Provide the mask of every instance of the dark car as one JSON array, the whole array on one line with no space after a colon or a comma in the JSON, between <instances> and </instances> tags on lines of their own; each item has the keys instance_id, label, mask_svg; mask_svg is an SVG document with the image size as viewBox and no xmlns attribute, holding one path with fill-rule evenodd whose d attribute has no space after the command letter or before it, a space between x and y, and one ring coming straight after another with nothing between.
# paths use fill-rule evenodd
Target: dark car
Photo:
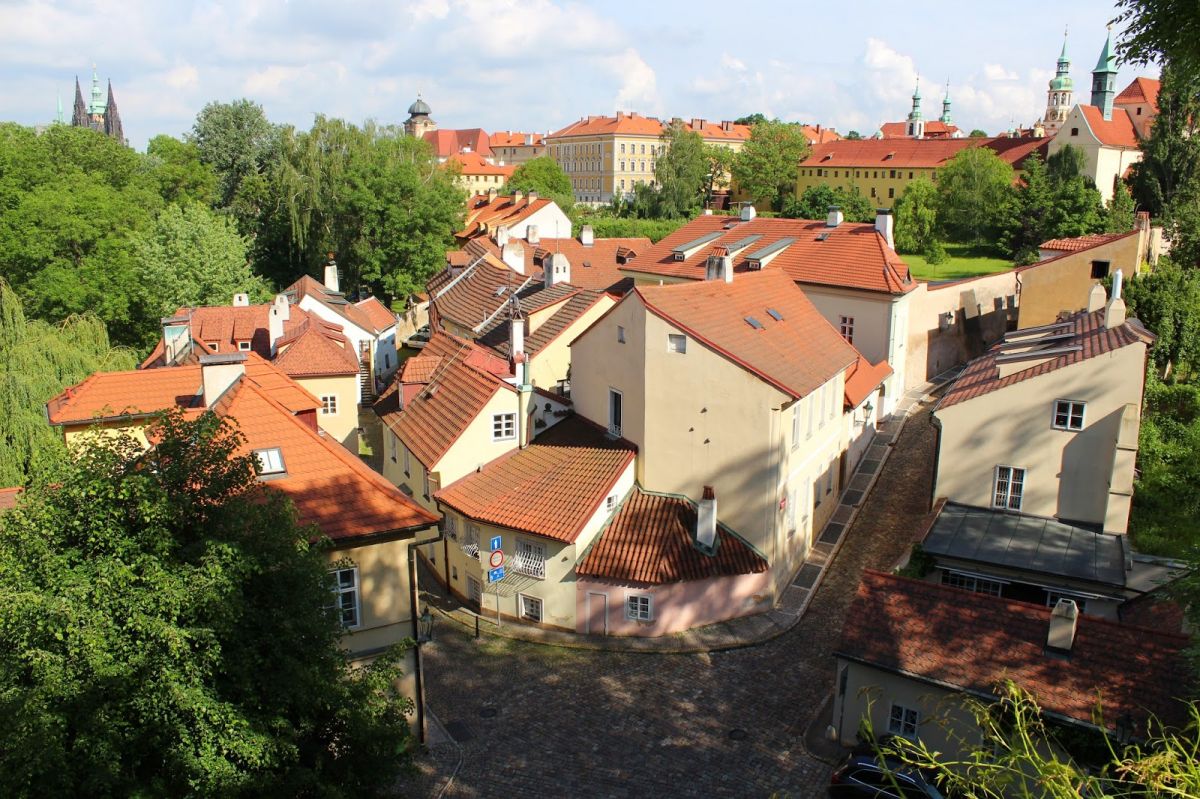
<instances>
[{"instance_id":1,"label":"dark car","mask_svg":"<svg viewBox=\"0 0 1200 799\"><path fill-rule=\"evenodd\" d=\"M846 762L833 773L828 791L829 797L870 797L876 799L943 799L943 794L929 782L914 768L890 759L880 759L877 755L857 753L849 756Z\"/></svg>"}]
</instances>

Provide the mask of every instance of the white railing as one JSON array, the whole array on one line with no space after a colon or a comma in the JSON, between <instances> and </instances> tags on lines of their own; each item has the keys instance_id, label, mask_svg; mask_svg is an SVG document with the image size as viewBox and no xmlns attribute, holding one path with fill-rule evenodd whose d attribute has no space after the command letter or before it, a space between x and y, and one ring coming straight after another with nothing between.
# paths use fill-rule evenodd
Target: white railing
<instances>
[{"instance_id":1,"label":"white railing","mask_svg":"<svg viewBox=\"0 0 1200 799\"><path fill-rule=\"evenodd\" d=\"M477 543L473 542L468 542L461 545L461 549L467 556L475 559L479 559L479 547Z\"/></svg>"},{"instance_id":2,"label":"white railing","mask_svg":"<svg viewBox=\"0 0 1200 799\"><path fill-rule=\"evenodd\" d=\"M513 570L519 573L539 579L545 579L545 559L536 555L521 553L516 553L511 562Z\"/></svg>"}]
</instances>

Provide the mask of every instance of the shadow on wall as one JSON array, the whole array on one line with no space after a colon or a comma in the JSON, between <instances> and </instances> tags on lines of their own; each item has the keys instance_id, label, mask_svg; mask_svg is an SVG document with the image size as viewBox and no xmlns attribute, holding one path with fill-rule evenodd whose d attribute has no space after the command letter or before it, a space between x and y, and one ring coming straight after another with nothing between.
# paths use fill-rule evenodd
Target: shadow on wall
<instances>
[{"instance_id":1,"label":"shadow on wall","mask_svg":"<svg viewBox=\"0 0 1200 799\"><path fill-rule=\"evenodd\" d=\"M1015 298L994 297L986 313L981 303L977 302L973 291L963 291L963 304L955 311L947 311L939 315L937 326L927 330L924 344L925 354L925 375L927 379L955 366L963 364L985 353L990 346L1001 339L1007 331L1015 326Z\"/></svg>"}]
</instances>

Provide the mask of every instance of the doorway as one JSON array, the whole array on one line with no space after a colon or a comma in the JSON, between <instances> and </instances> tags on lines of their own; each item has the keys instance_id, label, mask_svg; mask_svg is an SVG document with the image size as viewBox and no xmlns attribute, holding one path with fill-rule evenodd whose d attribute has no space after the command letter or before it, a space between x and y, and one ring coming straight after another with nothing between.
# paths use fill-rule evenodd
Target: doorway
<instances>
[{"instance_id":1,"label":"doorway","mask_svg":"<svg viewBox=\"0 0 1200 799\"><path fill-rule=\"evenodd\" d=\"M607 594L599 592L588 592L586 596L586 604L585 611L586 617L585 634L595 634L608 635L607 612ZM595 614L598 610L600 617L599 622L596 621Z\"/></svg>"}]
</instances>

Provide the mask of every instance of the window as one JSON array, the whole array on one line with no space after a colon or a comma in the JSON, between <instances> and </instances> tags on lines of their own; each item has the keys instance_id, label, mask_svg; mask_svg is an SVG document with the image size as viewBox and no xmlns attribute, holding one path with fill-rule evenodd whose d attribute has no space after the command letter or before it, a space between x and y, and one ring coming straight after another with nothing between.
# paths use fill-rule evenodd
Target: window
<instances>
[{"instance_id":1,"label":"window","mask_svg":"<svg viewBox=\"0 0 1200 799\"><path fill-rule=\"evenodd\" d=\"M330 574L333 602L331 606L338 613L340 622L344 628L353 628L359 626L358 572L356 567L333 570Z\"/></svg>"},{"instance_id":2,"label":"window","mask_svg":"<svg viewBox=\"0 0 1200 799\"><path fill-rule=\"evenodd\" d=\"M622 326L617 326L617 339L618 343L625 343L625 328Z\"/></svg>"},{"instance_id":3,"label":"window","mask_svg":"<svg viewBox=\"0 0 1200 799\"><path fill-rule=\"evenodd\" d=\"M260 466L260 475L264 476L282 474L286 472L280 448L279 447L254 450L254 454L257 458Z\"/></svg>"},{"instance_id":4,"label":"window","mask_svg":"<svg viewBox=\"0 0 1200 799\"><path fill-rule=\"evenodd\" d=\"M493 414L493 441L498 441L511 439L515 438L515 425L516 413L503 413L501 414Z\"/></svg>"},{"instance_id":5,"label":"window","mask_svg":"<svg viewBox=\"0 0 1200 799\"><path fill-rule=\"evenodd\" d=\"M1070 135L1074 137L1079 135L1079 129L1076 127L1072 127Z\"/></svg>"},{"instance_id":6,"label":"window","mask_svg":"<svg viewBox=\"0 0 1200 799\"><path fill-rule=\"evenodd\" d=\"M997 466L995 476L993 508L1019 511L1021 507L1022 495L1026 469L1008 466Z\"/></svg>"},{"instance_id":7,"label":"window","mask_svg":"<svg viewBox=\"0 0 1200 799\"><path fill-rule=\"evenodd\" d=\"M1091 278L1097 280L1101 280L1108 277L1110 269L1110 261L1095 260L1091 262Z\"/></svg>"},{"instance_id":8,"label":"window","mask_svg":"<svg viewBox=\"0 0 1200 799\"><path fill-rule=\"evenodd\" d=\"M888 191L888 197L890 198L894 198L895 194L895 189L893 188L889 188Z\"/></svg>"},{"instance_id":9,"label":"window","mask_svg":"<svg viewBox=\"0 0 1200 799\"><path fill-rule=\"evenodd\" d=\"M623 142L619 147L619 152L622 154L626 153L625 152L625 145Z\"/></svg>"},{"instance_id":10,"label":"window","mask_svg":"<svg viewBox=\"0 0 1200 799\"><path fill-rule=\"evenodd\" d=\"M544 544L518 539L513 560L514 571L540 579L545 579L546 550Z\"/></svg>"},{"instance_id":11,"label":"window","mask_svg":"<svg viewBox=\"0 0 1200 799\"><path fill-rule=\"evenodd\" d=\"M825 423L828 413L828 393L829 384L827 383L821 387L821 407L820 416L818 422L819 427L823 427Z\"/></svg>"},{"instance_id":12,"label":"window","mask_svg":"<svg viewBox=\"0 0 1200 799\"><path fill-rule=\"evenodd\" d=\"M786 501L785 525L788 535L788 539L794 537L797 529L796 519L797 503L797 490L793 487L788 490Z\"/></svg>"},{"instance_id":13,"label":"window","mask_svg":"<svg viewBox=\"0 0 1200 799\"><path fill-rule=\"evenodd\" d=\"M428 471L423 469L422 471L423 475L423 495L427 500L430 499L430 480Z\"/></svg>"},{"instance_id":14,"label":"window","mask_svg":"<svg viewBox=\"0 0 1200 799\"><path fill-rule=\"evenodd\" d=\"M911 180L914 178L914 174L911 170L908 175L909 180Z\"/></svg>"},{"instance_id":15,"label":"window","mask_svg":"<svg viewBox=\"0 0 1200 799\"><path fill-rule=\"evenodd\" d=\"M474 603L477 608L482 605L482 584L476 577L467 576L468 590L468 597L470 602Z\"/></svg>"},{"instance_id":16,"label":"window","mask_svg":"<svg viewBox=\"0 0 1200 799\"><path fill-rule=\"evenodd\" d=\"M811 438L813 433L814 425L815 399L811 394L804 400L807 404L807 427L806 438Z\"/></svg>"},{"instance_id":17,"label":"window","mask_svg":"<svg viewBox=\"0 0 1200 799\"><path fill-rule=\"evenodd\" d=\"M321 413L323 415L331 415L337 413L337 399L336 395L322 395L320 398L322 404Z\"/></svg>"},{"instance_id":18,"label":"window","mask_svg":"<svg viewBox=\"0 0 1200 799\"><path fill-rule=\"evenodd\" d=\"M897 176L896 170L892 169L894 170L890 170L890 174L889 177L894 180Z\"/></svg>"},{"instance_id":19,"label":"window","mask_svg":"<svg viewBox=\"0 0 1200 799\"><path fill-rule=\"evenodd\" d=\"M404 448L403 457L403 470L406 477L410 475L410 453L407 448Z\"/></svg>"},{"instance_id":20,"label":"window","mask_svg":"<svg viewBox=\"0 0 1200 799\"><path fill-rule=\"evenodd\" d=\"M464 525L464 531L462 537L461 548L464 553L469 557L478 559L480 557L479 550L479 529L477 525L467 520Z\"/></svg>"},{"instance_id":21,"label":"window","mask_svg":"<svg viewBox=\"0 0 1200 799\"><path fill-rule=\"evenodd\" d=\"M389 432L388 434L389 440L390 458L393 463L398 462L398 437Z\"/></svg>"},{"instance_id":22,"label":"window","mask_svg":"<svg viewBox=\"0 0 1200 799\"><path fill-rule=\"evenodd\" d=\"M842 336L848 343L853 343L855 321L854 317L841 316L839 329Z\"/></svg>"},{"instance_id":23,"label":"window","mask_svg":"<svg viewBox=\"0 0 1200 799\"><path fill-rule=\"evenodd\" d=\"M520 606L520 618L537 623L542 622L542 616L543 604L541 599L523 594L519 594L518 598Z\"/></svg>"},{"instance_id":24,"label":"window","mask_svg":"<svg viewBox=\"0 0 1200 799\"><path fill-rule=\"evenodd\" d=\"M443 527L446 537L456 541L458 537L457 530L457 517L448 513L444 515Z\"/></svg>"},{"instance_id":25,"label":"window","mask_svg":"<svg viewBox=\"0 0 1200 799\"><path fill-rule=\"evenodd\" d=\"M871 187L870 191L870 195L873 199L877 196L877 192L875 187Z\"/></svg>"},{"instance_id":26,"label":"window","mask_svg":"<svg viewBox=\"0 0 1200 799\"><path fill-rule=\"evenodd\" d=\"M1004 583L954 571L944 571L942 575L942 584L969 591L998 597L1002 596Z\"/></svg>"},{"instance_id":27,"label":"window","mask_svg":"<svg viewBox=\"0 0 1200 799\"><path fill-rule=\"evenodd\" d=\"M213 341L211 342L206 342L207 346L209 346L214 353L219 353L219 342Z\"/></svg>"},{"instance_id":28,"label":"window","mask_svg":"<svg viewBox=\"0 0 1200 799\"><path fill-rule=\"evenodd\" d=\"M1055 404L1053 421L1052 425L1055 429L1075 431L1083 430L1086 402L1063 400L1057 400Z\"/></svg>"},{"instance_id":29,"label":"window","mask_svg":"<svg viewBox=\"0 0 1200 799\"><path fill-rule=\"evenodd\" d=\"M888 729L890 733L903 736L907 738L916 738L920 716L919 711L896 704L892 704L889 716Z\"/></svg>"},{"instance_id":30,"label":"window","mask_svg":"<svg viewBox=\"0 0 1200 799\"><path fill-rule=\"evenodd\" d=\"M620 171L625 171L625 161L621 160L623 161L620 161Z\"/></svg>"},{"instance_id":31,"label":"window","mask_svg":"<svg viewBox=\"0 0 1200 799\"><path fill-rule=\"evenodd\" d=\"M609 422L608 427L610 433L616 436L622 435L623 395L618 391L610 388L609 393Z\"/></svg>"},{"instance_id":32,"label":"window","mask_svg":"<svg viewBox=\"0 0 1200 799\"><path fill-rule=\"evenodd\" d=\"M792 450L798 449L800 441L800 403L798 402L793 406L793 410L791 422L791 446Z\"/></svg>"},{"instance_id":33,"label":"window","mask_svg":"<svg viewBox=\"0 0 1200 799\"><path fill-rule=\"evenodd\" d=\"M384 357L385 365L385 369L391 369L390 358L390 354L385 352Z\"/></svg>"},{"instance_id":34,"label":"window","mask_svg":"<svg viewBox=\"0 0 1200 799\"><path fill-rule=\"evenodd\" d=\"M652 610L652 596L644 594L630 594L626 598L625 616L627 620L640 621L649 621L653 619Z\"/></svg>"},{"instance_id":35,"label":"window","mask_svg":"<svg viewBox=\"0 0 1200 799\"><path fill-rule=\"evenodd\" d=\"M618 501L618 496L614 494L607 497L605 507L607 513L611 513L616 509Z\"/></svg>"},{"instance_id":36,"label":"window","mask_svg":"<svg viewBox=\"0 0 1200 799\"><path fill-rule=\"evenodd\" d=\"M238 341L238 351L249 351L251 348L251 343L248 341Z\"/></svg>"},{"instance_id":37,"label":"window","mask_svg":"<svg viewBox=\"0 0 1200 799\"><path fill-rule=\"evenodd\" d=\"M646 153L646 145L641 143L640 147L640 151L641 155Z\"/></svg>"},{"instance_id":38,"label":"window","mask_svg":"<svg viewBox=\"0 0 1200 799\"><path fill-rule=\"evenodd\" d=\"M679 334L668 334L668 351L670 352L682 354L686 353L686 336Z\"/></svg>"}]
</instances>

